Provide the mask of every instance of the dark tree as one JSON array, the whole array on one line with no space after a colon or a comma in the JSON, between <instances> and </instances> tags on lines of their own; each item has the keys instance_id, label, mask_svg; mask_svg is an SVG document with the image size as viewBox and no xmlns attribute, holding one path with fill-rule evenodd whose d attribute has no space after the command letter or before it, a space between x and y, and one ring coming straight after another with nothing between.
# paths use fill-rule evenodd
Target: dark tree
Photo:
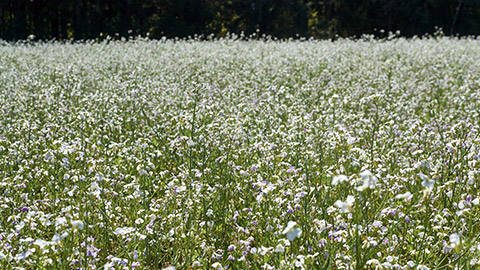
<instances>
[{"instance_id":1,"label":"dark tree","mask_svg":"<svg viewBox=\"0 0 480 270\"><path fill-rule=\"evenodd\" d=\"M445 33L453 35L478 35L480 31L480 0L286 0L0 0L0 38L7 40L25 39L30 35L46 40L55 39L96 39L109 35L113 37L124 37L150 34L152 38L171 37L185 37L197 34L205 37L211 34L222 37L228 33L243 33L247 36L258 33L283 38L298 36L302 37L333 38L337 36L359 36L363 34L387 35L388 31L400 30L403 36L431 34L441 27Z\"/></svg>"}]
</instances>

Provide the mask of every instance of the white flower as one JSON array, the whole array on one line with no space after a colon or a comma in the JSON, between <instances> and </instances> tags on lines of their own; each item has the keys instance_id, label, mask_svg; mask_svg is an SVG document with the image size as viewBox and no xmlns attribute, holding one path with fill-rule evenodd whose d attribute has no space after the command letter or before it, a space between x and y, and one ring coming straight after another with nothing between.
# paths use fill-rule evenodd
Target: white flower
<instances>
[{"instance_id":1,"label":"white flower","mask_svg":"<svg viewBox=\"0 0 480 270\"><path fill-rule=\"evenodd\" d=\"M47 241L40 239L38 239L32 244L37 245L41 248L39 249L44 249L46 246L51 245L55 242L51 241Z\"/></svg>"},{"instance_id":2,"label":"white flower","mask_svg":"<svg viewBox=\"0 0 480 270\"><path fill-rule=\"evenodd\" d=\"M52 242L55 244L59 243L61 241L69 235L67 234L69 233L65 232L64 233L60 235L57 233L56 232L53 238L52 237Z\"/></svg>"},{"instance_id":3,"label":"white flower","mask_svg":"<svg viewBox=\"0 0 480 270\"><path fill-rule=\"evenodd\" d=\"M18 254L13 258L17 261L22 261L26 259L28 257L34 252L35 252L35 248L31 249L29 249L26 251Z\"/></svg>"},{"instance_id":4,"label":"white flower","mask_svg":"<svg viewBox=\"0 0 480 270\"><path fill-rule=\"evenodd\" d=\"M480 201L480 199L478 198L477 198L473 200L472 203L474 205L479 205Z\"/></svg>"},{"instance_id":5,"label":"white flower","mask_svg":"<svg viewBox=\"0 0 480 270\"><path fill-rule=\"evenodd\" d=\"M71 224L73 227L77 227L78 229L83 230L84 226L84 223L80 220L73 220L72 219Z\"/></svg>"},{"instance_id":6,"label":"white flower","mask_svg":"<svg viewBox=\"0 0 480 270\"><path fill-rule=\"evenodd\" d=\"M422 173L418 173L417 175L421 178L422 181L427 181L428 180L428 176Z\"/></svg>"},{"instance_id":7,"label":"white flower","mask_svg":"<svg viewBox=\"0 0 480 270\"><path fill-rule=\"evenodd\" d=\"M378 180L377 177L372 174L369 170L366 170L362 172L358 175L363 179L363 185L357 188L358 191L362 191L368 188L370 189L374 189Z\"/></svg>"},{"instance_id":8,"label":"white flower","mask_svg":"<svg viewBox=\"0 0 480 270\"><path fill-rule=\"evenodd\" d=\"M389 262L386 262L382 263L382 266L386 269L391 269L392 268L392 264Z\"/></svg>"},{"instance_id":9,"label":"white flower","mask_svg":"<svg viewBox=\"0 0 480 270\"><path fill-rule=\"evenodd\" d=\"M427 192L432 191L435 183L435 181L433 180L430 181L428 178L428 176L422 173L418 173L418 175L422 181L421 185L426 189L425 191Z\"/></svg>"},{"instance_id":10,"label":"white flower","mask_svg":"<svg viewBox=\"0 0 480 270\"><path fill-rule=\"evenodd\" d=\"M125 259L114 257L110 259L112 260L111 261L113 265L121 265L126 266L128 263L128 259ZM166 269L170 270L174 270L175 268L172 269L167 267Z\"/></svg>"},{"instance_id":11,"label":"white flower","mask_svg":"<svg viewBox=\"0 0 480 270\"><path fill-rule=\"evenodd\" d=\"M291 241L298 237L302 234L302 230L299 228L294 228L297 224L297 223L293 221L289 221L287 225L287 226L282 233L283 234L287 234L287 239Z\"/></svg>"},{"instance_id":12,"label":"white flower","mask_svg":"<svg viewBox=\"0 0 480 270\"><path fill-rule=\"evenodd\" d=\"M367 265L371 267L376 267L371 269L374 269L379 268L377 267L381 265L379 260L375 259L371 259L367 261L366 264Z\"/></svg>"},{"instance_id":13,"label":"white flower","mask_svg":"<svg viewBox=\"0 0 480 270\"><path fill-rule=\"evenodd\" d=\"M162 270L176 270L176 268L172 266L169 266L165 268L162 268Z\"/></svg>"},{"instance_id":14,"label":"white flower","mask_svg":"<svg viewBox=\"0 0 480 270\"><path fill-rule=\"evenodd\" d=\"M398 199L405 199L406 201L410 201L412 199L413 195L408 191L405 193L396 195L395 198Z\"/></svg>"},{"instance_id":15,"label":"white flower","mask_svg":"<svg viewBox=\"0 0 480 270\"><path fill-rule=\"evenodd\" d=\"M285 251L285 247L281 244L278 244L276 247L275 252L283 253Z\"/></svg>"},{"instance_id":16,"label":"white flower","mask_svg":"<svg viewBox=\"0 0 480 270\"><path fill-rule=\"evenodd\" d=\"M57 217L55 220L55 225L56 227L67 224L67 219L64 217Z\"/></svg>"},{"instance_id":17,"label":"white flower","mask_svg":"<svg viewBox=\"0 0 480 270\"><path fill-rule=\"evenodd\" d=\"M27 242L25 243L29 243L33 242L33 238L29 237L22 239L20 239L20 242L24 243Z\"/></svg>"},{"instance_id":18,"label":"white flower","mask_svg":"<svg viewBox=\"0 0 480 270\"><path fill-rule=\"evenodd\" d=\"M223 270L223 265L222 267L221 263L217 262L215 263L214 263L211 265L213 269L222 270Z\"/></svg>"},{"instance_id":19,"label":"white flower","mask_svg":"<svg viewBox=\"0 0 480 270\"><path fill-rule=\"evenodd\" d=\"M198 261L194 261L192 264L192 268L199 268L203 265Z\"/></svg>"},{"instance_id":20,"label":"white flower","mask_svg":"<svg viewBox=\"0 0 480 270\"><path fill-rule=\"evenodd\" d=\"M352 144L356 142L358 140L354 137L348 136L346 140L347 144L351 145Z\"/></svg>"},{"instance_id":21,"label":"white flower","mask_svg":"<svg viewBox=\"0 0 480 270\"><path fill-rule=\"evenodd\" d=\"M119 235L123 235L128 234L135 231L135 228L131 227L122 228L120 227L115 230L114 234Z\"/></svg>"},{"instance_id":22,"label":"white flower","mask_svg":"<svg viewBox=\"0 0 480 270\"><path fill-rule=\"evenodd\" d=\"M266 263L263 265L263 269L266 270L275 270L275 266L272 266Z\"/></svg>"},{"instance_id":23,"label":"white flower","mask_svg":"<svg viewBox=\"0 0 480 270\"><path fill-rule=\"evenodd\" d=\"M453 248L454 248L458 245L459 245L461 241L459 235L456 233L454 233L450 235L449 239L450 243L450 247Z\"/></svg>"},{"instance_id":24,"label":"white flower","mask_svg":"<svg viewBox=\"0 0 480 270\"><path fill-rule=\"evenodd\" d=\"M16 231L20 231L25 225L25 222L21 221L23 222L19 222L21 223L15 225L15 227Z\"/></svg>"},{"instance_id":25,"label":"white flower","mask_svg":"<svg viewBox=\"0 0 480 270\"><path fill-rule=\"evenodd\" d=\"M372 267L377 267L381 265L380 261L376 259L371 259L367 261L366 264L367 265L369 265L370 267L374 266Z\"/></svg>"},{"instance_id":26,"label":"white flower","mask_svg":"<svg viewBox=\"0 0 480 270\"><path fill-rule=\"evenodd\" d=\"M276 186L271 184L267 184L266 186L262 188L262 192L266 194L270 193L270 192L275 190L276 188Z\"/></svg>"},{"instance_id":27,"label":"white flower","mask_svg":"<svg viewBox=\"0 0 480 270\"><path fill-rule=\"evenodd\" d=\"M353 196L349 195L346 200L346 202L345 202L338 200L336 201L334 205L339 209L341 213L344 213L352 211L353 207L353 203L355 202L355 198Z\"/></svg>"},{"instance_id":28,"label":"white flower","mask_svg":"<svg viewBox=\"0 0 480 270\"><path fill-rule=\"evenodd\" d=\"M348 177L345 175L336 175L338 176L334 176L332 180L332 185L336 185L345 181L348 181Z\"/></svg>"},{"instance_id":29,"label":"white flower","mask_svg":"<svg viewBox=\"0 0 480 270\"><path fill-rule=\"evenodd\" d=\"M372 178L376 179L376 175L375 177L369 170L365 170L358 175L363 179Z\"/></svg>"},{"instance_id":30,"label":"white flower","mask_svg":"<svg viewBox=\"0 0 480 270\"><path fill-rule=\"evenodd\" d=\"M304 256L302 255L298 255L295 262L295 266L302 269L305 269L305 263Z\"/></svg>"},{"instance_id":31,"label":"white flower","mask_svg":"<svg viewBox=\"0 0 480 270\"><path fill-rule=\"evenodd\" d=\"M90 194L91 194L99 198L101 194L102 190L99 185L95 182L92 182L89 189L90 190Z\"/></svg>"},{"instance_id":32,"label":"white flower","mask_svg":"<svg viewBox=\"0 0 480 270\"><path fill-rule=\"evenodd\" d=\"M429 191L433 190L433 189L435 182L434 180L431 181L427 179L423 180L421 184L422 184L423 188L424 186L426 190Z\"/></svg>"},{"instance_id":33,"label":"white flower","mask_svg":"<svg viewBox=\"0 0 480 270\"><path fill-rule=\"evenodd\" d=\"M260 249L259 254L260 252L260 255L264 256L268 253L270 253L273 249L273 247L265 248L267 247L261 246Z\"/></svg>"}]
</instances>

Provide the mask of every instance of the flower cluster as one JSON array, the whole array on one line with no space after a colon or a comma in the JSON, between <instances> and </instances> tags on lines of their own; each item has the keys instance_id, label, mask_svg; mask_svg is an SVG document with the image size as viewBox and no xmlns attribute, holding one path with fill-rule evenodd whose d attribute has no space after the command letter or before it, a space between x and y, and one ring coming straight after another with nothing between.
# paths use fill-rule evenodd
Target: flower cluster
<instances>
[{"instance_id":1,"label":"flower cluster","mask_svg":"<svg viewBox=\"0 0 480 270\"><path fill-rule=\"evenodd\" d=\"M441 268L476 269L480 264L480 135L480 42L473 38L460 39L436 37L384 40L291 41L219 39L210 41L137 39L129 41L80 42L0 43L0 264L1 268L108 269L433 269Z\"/></svg>"}]
</instances>

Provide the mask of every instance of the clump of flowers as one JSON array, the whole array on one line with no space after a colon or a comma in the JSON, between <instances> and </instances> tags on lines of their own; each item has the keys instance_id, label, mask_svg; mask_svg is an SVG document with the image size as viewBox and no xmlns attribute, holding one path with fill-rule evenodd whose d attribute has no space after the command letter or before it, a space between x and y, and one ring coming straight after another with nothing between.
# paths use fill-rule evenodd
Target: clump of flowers
<instances>
[{"instance_id":1,"label":"clump of flowers","mask_svg":"<svg viewBox=\"0 0 480 270\"><path fill-rule=\"evenodd\" d=\"M480 263L480 198L479 194L480 138L480 84L480 46L476 38L397 38L373 39L366 35L358 39L280 41L269 37L249 37L232 35L224 38L151 40L139 37L124 41L105 36L101 41L0 43L0 266L9 269L365 269L433 269L440 268L477 269Z\"/></svg>"}]
</instances>

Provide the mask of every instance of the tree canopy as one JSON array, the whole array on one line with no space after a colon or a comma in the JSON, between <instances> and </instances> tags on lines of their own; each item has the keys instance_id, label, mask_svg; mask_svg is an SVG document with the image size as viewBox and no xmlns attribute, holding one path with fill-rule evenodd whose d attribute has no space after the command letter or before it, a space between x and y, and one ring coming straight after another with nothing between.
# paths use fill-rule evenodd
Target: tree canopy
<instances>
[{"instance_id":1,"label":"tree canopy","mask_svg":"<svg viewBox=\"0 0 480 270\"><path fill-rule=\"evenodd\" d=\"M228 33L261 34L282 38L293 37L305 37L326 38L358 36L365 34L385 35L390 31L399 31L404 36L431 34L441 28L446 34L459 35L478 35L480 31L480 0L315 0L166 0L0 0L0 38L6 40L18 40L33 35L38 39L94 39L104 35L128 37L149 34L151 38L172 37L186 37L196 35L207 35L223 36Z\"/></svg>"}]
</instances>

